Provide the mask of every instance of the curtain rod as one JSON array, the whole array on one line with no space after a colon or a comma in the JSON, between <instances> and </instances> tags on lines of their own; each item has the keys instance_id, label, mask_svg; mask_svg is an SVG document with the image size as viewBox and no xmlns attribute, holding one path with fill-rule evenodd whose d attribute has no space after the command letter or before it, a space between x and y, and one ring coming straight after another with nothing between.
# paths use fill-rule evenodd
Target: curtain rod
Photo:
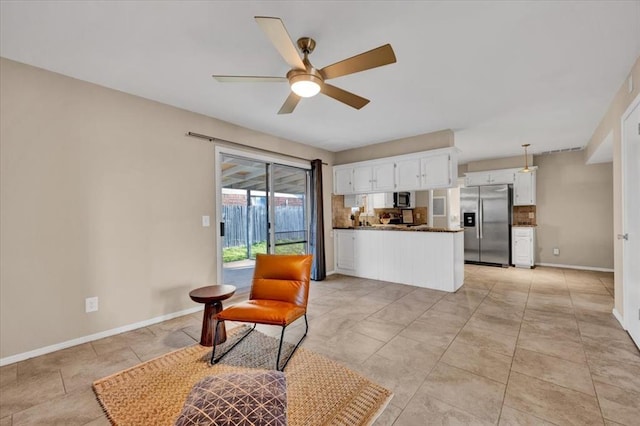
<instances>
[{"instance_id":1,"label":"curtain rod","mask_svg":"<svg viewBox=\"0 0 640 426\"><path fill-rule=\"evenodd\" d=\"M250 146L235 142L226 140L189 131L186 134L186 136L194 137L207 140L210 142L218 141L223 143L244 148L248 148L268 153L277 155L311 162L311 159L285 154L267 149ZM329 165L325 162L322 162L323 165Z\"/></svg>"}]
</instances>

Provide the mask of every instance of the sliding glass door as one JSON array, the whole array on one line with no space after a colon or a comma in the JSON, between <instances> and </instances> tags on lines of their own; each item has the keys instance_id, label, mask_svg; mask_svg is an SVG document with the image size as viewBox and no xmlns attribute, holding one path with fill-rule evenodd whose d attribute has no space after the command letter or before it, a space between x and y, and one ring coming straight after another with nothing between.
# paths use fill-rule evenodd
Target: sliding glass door
<instances>
[{"instance_id":1,"label":"sliding glass door","mask_svg":"<svg viewBox=\"0 0 640 426\"><path fill-rule=\"evenodd\" d=\"M308 198L309 174L307 170L276 164L272 164L271 169L272 186L271 197L273 233L273 254L304 254L308 252L308 245L309 225L307 203Z\"/></svg>"},{"instance_id":2,"label":"sliding glass door","mask_svg":"<svg viewBox=\"0 0 640 426\"><path fill-rule=\"evenodd\" d=\"M256 253L299 254L308 253L309 218L308 214L309 169L280 164L259 158L251 158L222 152L218 161L220 184L219 198L217 202L220 220L220 243L221 275L222 283L234 285L238 288L249 287L254 269Z\"/></svg>"}]
</instances>

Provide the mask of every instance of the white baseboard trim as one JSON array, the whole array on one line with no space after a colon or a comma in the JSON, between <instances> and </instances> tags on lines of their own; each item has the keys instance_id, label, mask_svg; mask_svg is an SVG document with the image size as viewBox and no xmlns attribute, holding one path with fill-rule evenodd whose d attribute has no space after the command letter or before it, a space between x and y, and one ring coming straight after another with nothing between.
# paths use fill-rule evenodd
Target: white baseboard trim
<instances>
[{"instance_id":1,"label":"white baseboard trim","mask_svg":"<svg viewBox=\"0 0 640 426\"><path fill-rule=\"evenodd\" d=\"M624 320L622 316L616 308L613 308L612 312L614 316L618 321L621 324L622 328L626 330L627 329L625 325Z\"/></svg>"},{"instance_id":2,"label":"white baseboard trim","mask_svg":"<svg viewBox=\"0 0 640 426\"><path fill-rule=\"evenodd\" d=\"M202 306L197 306L188 309L164 315L119 327L90 335L81 337L55 344L18 354L10 356L4 358L0 358L0 366L4 366L28 359L74 346L108 337L125 332L148 326L178 317L204 310Z\"/></svg>"},{"instance_id":3,"label":"white baseboard trim","mask_svg":"<svg viewBox=\"0 0 640 426\"><path fill-rule=\"evenodd\" d=\"M327 276L331 275L336 274L335 270L331 270L333 271L327 271L326 274Z\"/></svg>"},{"instance_id":4,"label":"white baseboard trim","mask_svg":"<svg viewBox=\"0 0 640 426\"><path fill-rule=\"evenodd\" d=\"M557 264L545 263L537 263L534 265L539 266L552 267L572 269L583 270L595 271L604 272L614 272L614 269L597 267L582 266L576 265Z\"/></svg>"}]
</instances>

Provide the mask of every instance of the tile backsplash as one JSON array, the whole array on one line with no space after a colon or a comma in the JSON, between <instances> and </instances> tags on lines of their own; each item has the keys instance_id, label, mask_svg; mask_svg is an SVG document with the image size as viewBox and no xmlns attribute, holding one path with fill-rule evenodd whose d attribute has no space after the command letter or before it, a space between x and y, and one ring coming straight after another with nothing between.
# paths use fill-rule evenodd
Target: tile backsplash
<instances>
[{"instance_id":1,"label":"tile backsplash","mask_svg":"<svg viewBox=\"0 0 640 426\"><path fill-rule=\"evenodd\" d=\"M344 195L336 195L332 194L332 228L343 228L353 226L353 222L350 218L351 212L351 208L344 207Z\"/></svg>"},{"instance_id":2,"label":"tile backsplash","mask_svg":"<svg viewBox=\"0 0 640 426\"><path fill-rule=\"evenodd\" d=\"M350 218L352 213L352 209L348 207L344 207L344 195L332 195L332 227L337 228L342 228L354 226L354 222ZM371 224L377 224L381 223L379 219L381 214L387 212L391 214L392 218L399 219L398 223L402 223L402 209L392 208L382 208L380 209L374 209L374 213L370 215L363 213L355 213L357 220L362 221L363 223L367 222ZM427 215L428 211L427 207L417 207L409 210L413 210L413 224L426 224L428 219Z\"/></svg>"},{"instance_id":3,"label":"tile backsplash","mask_svg":"<svg viewBox=\"0 0 640 426\"><path fill-rule=\"evenodd\" d=\"M513 206L513 225L521 225L537 226L536 206L535 205L531 206Z\"/></svg>"}]
</instances>

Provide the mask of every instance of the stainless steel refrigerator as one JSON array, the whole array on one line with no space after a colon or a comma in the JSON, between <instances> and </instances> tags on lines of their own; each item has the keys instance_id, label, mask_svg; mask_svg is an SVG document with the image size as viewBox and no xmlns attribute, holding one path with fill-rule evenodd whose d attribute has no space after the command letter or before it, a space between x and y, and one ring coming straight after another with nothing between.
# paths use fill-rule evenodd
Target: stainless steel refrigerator
<instances>
[{"instance_id":1,"label":"stainless steel refrigerator","mask_svg":"<svg viewBox=\"0 0 640 426\"><path fill-rule=\"evenodd\" d=\"M464 254L465 262L476 262L502 265L506 266L510 264L510 243L512 208L512 188L508 185L489 185L485 186L460 188L461 225L464 229Z\"/></svg>"}]
</instances>

